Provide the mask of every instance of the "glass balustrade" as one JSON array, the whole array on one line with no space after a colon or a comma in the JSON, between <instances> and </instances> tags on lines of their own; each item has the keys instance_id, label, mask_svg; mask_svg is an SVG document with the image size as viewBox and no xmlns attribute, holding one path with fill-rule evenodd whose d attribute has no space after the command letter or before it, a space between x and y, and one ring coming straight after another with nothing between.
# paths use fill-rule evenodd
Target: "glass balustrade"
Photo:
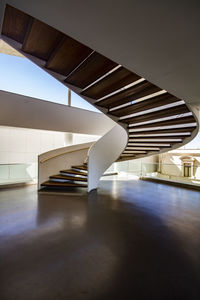
<instances>
[{"instance_id":1,"label":"glass balustrade","mask_svg":"<svg viewBox=\"0 0 200 300\"><path fill-rule=\"evenodd\" d=\"M36 182L37 180L37 165L36 163L16 164L18 163L14 164L0 164L0 185L10 184L21 183L32 182Z\"/></svg>"},{"instance_id":2,"label":"glass balustrade","mask_svg":"<svg viewBox=\"0 0 200 300\"><path fill-rule=\"evenodd\" d=\"M158 179L170 181L174 181L182 183L188 183L198 185L200 186L200 166L190 164L186 163L180 164L171 164L147 163L139 160L137 161L128 161L115 163L105 172L117 172L118 176L111 178L113 179L115 178L119 180L146 178ZM107 180L107 177L102 179Z\"/></svg>"}]
</instances>

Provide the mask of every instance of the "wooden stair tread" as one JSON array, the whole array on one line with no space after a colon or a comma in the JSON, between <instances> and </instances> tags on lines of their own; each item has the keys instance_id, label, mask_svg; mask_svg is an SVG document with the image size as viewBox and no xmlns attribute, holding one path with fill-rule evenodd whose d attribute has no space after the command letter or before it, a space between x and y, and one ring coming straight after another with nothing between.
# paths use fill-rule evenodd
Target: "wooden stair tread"
<instances>
[{"instance_id":1,"label":"wooden stair tread","mask_svg":"<svg viewBox=\"0 0 200 300\"><path fill-rule=\"evenodd\" d=\"M154 97L153 97L137 103L137 102L122 108L111 111L109 111L109 114L120 117L135 113L137 113L151 109L157 108L165 105L174 103L180 101L177 97L173 96L168 93L167 93Z\"/></svg>"},{"instance_id":2,"label":"wooden stair tread","mask_svg":"<svg viewBox=\"0 0 200 300\"><path fill-rule=\"evenodd\" d=\"M83 89L95 81L108 72L113 69L117 66L117 63L116 63L112 61L100 54L96 52L93 52L83 63L66 78L65 82L75 86Z\"/></svg>"},{"instance_id":3,"label":"wooden stair tread","mask_svg":"<svg viewBox=\"0 0 200 300\"><path fill-rule=\"evenodd\" d=\"M97 102L96 105L99 106L109 108L113 108L123 104L125 104L133 100L136 100L142 97L144 97L152 94L156 92L161 91L162 90L158 87L145 80L145 81L142 82L137 84L114 95L106 98L102 100Z\"/></svg>"},{"instance_id":4,"label":"wooden stair tread","mask_svg":"<svg viewBox=\"0 0 200 300\"><path fill-rule=\"evenodd\" d=\"M169 126L180 125L192 123L196 123L196 120L191 116L187 117L182 117L165 121L164 120L157 122L157 121L153 123L145 124L138 125L133 123L133 124L130 125L132 126L128 128L133 129L144 129L157 127L162 126ZM193 126L196 127L196 126L197 125ZM137 132L139 132L138 130Z\"/></svg>"},{"instance_id":5,"label":"wooden stair tread","mask_svg":"<svg viewBox=\"0 0 200 300\"><path fill-rule=\"evenodd\" d=\"M48 178L53 179L60 179L65 180L78 181L82 181L87 182L87 177L83 178L78 176L70 176L62 175L56 174L58 175L53 175Z\"/></svg>"},{"instance_id":6,"label":"wooden stair tread","mask_svg":"<svg viewBox=\"0 0 200 300\"><path fill-rule=\"evenodd\" d=\"M156 142L158 143L154 142L156 143L150 142L143 142L139 143L138 141L138 143L134 142L129 142L127 147L153 147L166 148L171 147L171 142ZM165 144L170 144L168 145Z\"/></svg>"},{"instance_id":7,"label":"wooden stair tread","mask_svg":"<svg viewBox=\"0 0 200 300\"><path fill-rule=\"evenodd\" d=\"M30 16L19 10L7 4L4 16L4 19L2 27L2 34L8 37L13 39L18 42L23 43L26 32L26 29L28 25L30 20Z\"/></svg>"},{"instance_id":8,"label":"wooden stair tread","mask_svg":"<svg viewBox=\"0 0 200 300\"><path fill-rule=\"evenodd\" d=\"M61 182L47 181L43 183L42 182L41 186L56 187L87 187L87 184L71 183Z\"/></svg>"},{"instance_id":9,"label":"wooden stair tread","mask_svg":"<svg viewBox=\"0 0 200 300\"><path fill-rule=\"evenodd\" d=\"M162 129L158 129L151 132L147 131L140 131L136 133L135 131L134 135L150 135L148 136L155 134L161 135L164 134L170 134L170 136L176 135L178 133L180 137L182 133L183 136L187 136L183 134L186 133L190 133L191 136L191 132L195 129L192 127L184 127L186 128L182 127L184 128L176 128ZM132 134L131 131L130 134Z\"/></svg>"},{"instance_id":10,"label":"wooden stair tread","mask_svg":"<svg viewBox=\"0 0 200 300\"><path fill-rule=\"evenodd\" d=\"M66 76L70 73L83 61L88 57L88 55L92 53L92 50L86 46L85 46L77 41L67 36L65 36L65 37L58 47L58 48L54 50L45 67L53 71Z\"/></svg>"},{"instance_id":11,"label":"wooden stair tread","mask_svg":"<svg viewBox=\"0 0 200 300\"><path fill-rule=\"evenodd\" d=\"M123 119L123 122L128 123L128 124L133 122L136 123L149 121L156 120L161 118L170 117L189 112L189 110L185 104L183 104L178 106L164 109L159 111L152 112L142 115L129 117L125 119Z\"/></svg>"},{"instance_id":12,"label":"wooden stair tread","mask_svg":"<svg viewBox=\"0 0 200 300\"><path fill-rule=\"evenodd\" d=\"M89 97L93 99L98 99L103 97L135 81L136 81L141 78L141 77L129 71L123 67L118 68L118 69L102 79L80 94Z\"/></svg>"},{"instance_id":13,"label":"wooden stair tread","mask_svg":"<svg viewBox=\"0 0 200 300\"><path fill-rule=\"evenodd\" d=\"M87 165L76 165L78 166L73 165L72 168L83 170L87 171L88 169Z\"/></svg>"},{"instance_id":14,"label":"wooden stair tread","mask_svg":"<svg viewBox=\"0 0 200 300\"><path fill-rule=\"evenodd\" d=\"M63 36L63 34L59 32L59 31L40 21L36 19L34 19L32 23L31 27L23 44L22 49L25 52L35 56L41 59L46 60L48 59L52 51L56 46Z\"/></svg>"},{"instance_id":15,"label":"wooden stair tread","mask_svg":"<svg viewBox=\"0 0 200 300\"><path fill-rule=\"evenodd\" d=\"M84 176L87 177L87 173L85 172L78 171L70 169L68 170L61 170L60 173L67 173L71 174Z\"/></svg>"}]
</instances>

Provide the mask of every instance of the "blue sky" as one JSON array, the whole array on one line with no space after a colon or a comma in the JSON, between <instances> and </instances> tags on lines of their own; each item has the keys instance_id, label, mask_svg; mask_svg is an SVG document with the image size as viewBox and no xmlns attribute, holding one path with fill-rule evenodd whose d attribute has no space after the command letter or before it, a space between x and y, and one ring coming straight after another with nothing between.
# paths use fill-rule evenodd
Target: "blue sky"
<instances>
[{"instance_id":1,"label":"blue sky","mask_svg":"<svg viewBox=\"0 0 200 300\"><path fill-rule=\"evenodd\" d=\"M54 102L63 104L67 104L67 88L43 70L27 59L25 58L9 55L4 54L0 53L0 90L9 91L15 93L33 97ZM72 106L94 111L98 111L97 109L88 103L83 99L74 93L72 93Z\"/></svg>"}]
</instances>

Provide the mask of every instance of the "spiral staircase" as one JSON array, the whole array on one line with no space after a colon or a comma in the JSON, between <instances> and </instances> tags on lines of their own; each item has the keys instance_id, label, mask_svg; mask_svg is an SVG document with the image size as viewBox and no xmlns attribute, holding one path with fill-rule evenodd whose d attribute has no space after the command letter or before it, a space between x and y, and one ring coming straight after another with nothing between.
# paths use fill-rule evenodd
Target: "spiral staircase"
<instances>
[{"instance_id":1,"label":"spiral staircase","mask_svg":"<svg viewBox=\"0 0 200 300\"><path fill-rule=\"evenodd\" d=\"M123 127L126 131L128 135L128 141L124 149L116 161L120 161L141 158L150 155L162 153L174 149L183 145L192 139L196 134L198 130L198 123L195 115L187 104L182 100L153 84L145 79L76 40L33 17L13 7L7 5L5 9L4 19L2 29L2 39L68 87ZM72 166L72 169L62 170L60 174L50 176L49 181L43 183L42 186L55 186L57 181L57 186L86 186L87 180L87 166L83 164L82 166ZM120 139L120 135L115 138Z\"/></svg>"}]
</instances>

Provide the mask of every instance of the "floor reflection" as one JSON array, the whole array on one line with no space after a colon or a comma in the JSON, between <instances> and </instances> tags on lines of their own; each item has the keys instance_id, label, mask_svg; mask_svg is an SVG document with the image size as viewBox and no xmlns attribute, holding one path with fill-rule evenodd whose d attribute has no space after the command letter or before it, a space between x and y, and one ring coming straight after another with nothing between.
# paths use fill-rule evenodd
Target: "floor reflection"
<instances>
[{"instance_id":1,"label":"floor reflection","mask_svg":"<svg viewBox=\"0 0 200 300\"><path fill-rule=\"evenodd\" d=\"M186 299L191 300L200 298L200 196L199 192L158 184L133 180L125 181L118 181L102 180L100 189L84 195L75 196L69 195L61 195L37 194L35 187L1 191L0 196L0 275L1 282L0 291L0 299L5 300L17 299L24 300L87 299L91 300L124 299L178 299Z\"/></svg>"}]
</instances>

